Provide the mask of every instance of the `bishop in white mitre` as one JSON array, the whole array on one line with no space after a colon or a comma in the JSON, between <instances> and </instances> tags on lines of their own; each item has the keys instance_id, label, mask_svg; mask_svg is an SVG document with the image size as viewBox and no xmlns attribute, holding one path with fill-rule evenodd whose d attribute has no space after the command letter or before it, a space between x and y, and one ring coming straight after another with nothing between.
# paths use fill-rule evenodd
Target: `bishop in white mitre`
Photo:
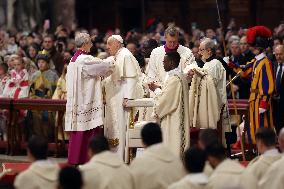
<instances>
[{"instance_id":1,"label":"bishop in white mitre","mask_svg":"<svg viewBox=\"0 0 284 189\"><path fill-rule=\"evenodd\" d=\"M125 152L126 132L129 122L130 110L125 107L128 99L142 98L144 93L141 80L142 74L139 65L137 61L130 51L123 46L123 40L121 36L117 35L113 35L107 39L107 49L110 55L114 56L115 64L115 69L111 76L105 79L104 83L105 93L106 108L105 127L105 135L109 140L113 148L113 150L117 152L122 159L126 156Z\"/></svg>"}]
</instances>

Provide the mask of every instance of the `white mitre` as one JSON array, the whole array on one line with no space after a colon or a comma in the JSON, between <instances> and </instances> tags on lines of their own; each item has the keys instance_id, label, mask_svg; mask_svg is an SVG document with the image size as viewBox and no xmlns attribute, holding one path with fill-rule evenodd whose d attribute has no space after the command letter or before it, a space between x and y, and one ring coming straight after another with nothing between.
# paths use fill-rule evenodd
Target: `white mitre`
<instances>
[{"instance_id":1,"label":"white mitre","mask_svg":"<svg viewBox=\"0 0 284 189\"><path fill-rule=\"evenodd\" d=\"M123 44L123 38L119 35L113 35L109 37L112 39L116 39L118 41L122 44Z\"/></svg>"}]
</instances>

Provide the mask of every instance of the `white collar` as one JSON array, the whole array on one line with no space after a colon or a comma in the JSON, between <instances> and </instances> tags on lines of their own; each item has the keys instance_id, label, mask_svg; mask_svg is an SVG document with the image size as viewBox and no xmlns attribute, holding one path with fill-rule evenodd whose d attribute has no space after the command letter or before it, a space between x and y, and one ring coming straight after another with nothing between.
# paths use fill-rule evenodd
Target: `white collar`
<instances>
[{"instance_id":1,"label":"white collar","mask_svg":"<svg viewBox=\"0 0 284 189\"><path fill-rule=\"evenodd\" d=\"M256 60L260 60L264 58L266 56L265 53L261 53L261 54L255 56Z\"/></svg>"},{"instance_id":2,"label":"white collar","mask_svg":"<svg viewBox=\"0 0 284 189\"><path fill-rule=\"evenodd\" d=\"M278 150L275 148L268 150L263 153L264 156L274 156L280 154Z\"/></svg>"},{"instance_id":3,"label":"white collar","mask_svg":"<svg viewBox=\"0 0 284 189\"><path fill-rule=\"evenodd\" d=\"M178 67L174 69L167 72L169 77L180 74L180 69Z\"/></svg>"},{"instance_id":4,"label":"white collar","mask_svg":"<svg viewBox=\"0 0 284 189\"><path fill-rule=\"evenodd\" d=\"M37 160L34 162L32 164L40 166L50 165L54 165L56 163L48 159L44 159L42 160Z\"/></svg>"},{"instance_id":5,"label":"white collar","mask_svg":"<svg viewBox=\"0 0 284 189\"><path fill-rule=\"evenodd\" d=\"M192 183L201 184L207 184L209 179L208 180L208 176L203 173L191 173L193 174L189 174L186 176L186 180L188 180Z\"/></svg>"}]
</instances>

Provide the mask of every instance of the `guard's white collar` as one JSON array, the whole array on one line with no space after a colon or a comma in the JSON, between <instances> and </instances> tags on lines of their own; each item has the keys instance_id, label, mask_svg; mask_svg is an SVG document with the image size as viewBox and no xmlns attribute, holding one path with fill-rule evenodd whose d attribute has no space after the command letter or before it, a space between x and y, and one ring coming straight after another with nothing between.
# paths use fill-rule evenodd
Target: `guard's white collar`
<instances>
[{"instance_id":1,"label":"guard's white collar","mask_svg":"<svg viewBox=\"0 0 284 189\"><path fill-rule=\"evenodd\" d=\"M256 60L260 60L264 58L266 56L265 53L262 53L260 54L256 56L255 55Z\"/></svg>"}]
</instances>

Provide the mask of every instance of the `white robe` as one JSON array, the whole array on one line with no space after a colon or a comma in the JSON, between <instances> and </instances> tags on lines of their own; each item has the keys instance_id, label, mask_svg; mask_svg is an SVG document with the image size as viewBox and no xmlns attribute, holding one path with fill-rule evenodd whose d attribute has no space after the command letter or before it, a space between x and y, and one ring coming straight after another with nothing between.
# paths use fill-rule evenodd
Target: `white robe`
<instances>
[{"instance_id":1,"label":"white robe","mask_svg":"<svg viewBox=\"0 0 284 189\"><path fill-rule=\"evenodd\" d=\"M89 55L81 55L77 58L75 62L70 62L67 68L66 80L67 98L66 110L65 123L65 131L83 131L90 130L99 126L103 125L103 108L102 93L101 80L100 76L105 76L109 74L113 68L113 62L110 60L102 61L101 59L95 58Z\"/></svg>"},{"instance_id":2,"label":"white robe","mask_svg":"<svg viewBox=\"0 0 284 189\"><path fill-rule=\"evenodd\" d=\"M245 173L253 175L259 182L263 176L267 171L272 164L281 158L281 154L279 153L277 149L271 149L273 150L269 150L262 155L258 157L251 161L247 168L246 167Z\"/></svg>"},{"instance_id":3,"label":"white robe","mask_svg":"<svg viewBox=\"0 0 284 189\"><path fill-rule=\"evenodd\" d=\"M255 185L256 183L254 178L247 174L245 178L244 175L244 168L241 164L236 161L228 159L226 159L220 163L215 169L209 179L209 183L208 185L214 189L255 189Z\"/></svg>"},{"instance_id":4,"label":"white robe","mask_svg":"<svg viewBox=\"0 0 284 189\"><path fill-rule=\"evenodd\" d=\"M161 126L163 135L163 141L176 156L181 156L185 150L189 145L189 122L188 95L188 85L187 81L183 76L178 70L172 70L168 72L168 77L162 87L161 93L157 95L155 99L154 112L154 116L161 122Z\"/></svg>"},{"instance_id":5,"label":"white robe","mask_svg":"<svg viewBox=\"0 0 284 189\"><path fill-rule=\"evenodd\" d=\"M211 189L208 185L209 178L208 177L208 176L203 173L192 173L194 174L189 174L183 178L179 181L175 183L174 183L167 188L169 189Z\"/></svg>"},{"instance_id":6,"label":"white robe","mask_svg":"<svg viewBox=\"0 0 284 189\"><path fill-rule=\"evenodd\" d=\"M131 171L133 175L135 183L135 189L165 189L171 184L181 179L186 173L183 167L181 160L177 157L167 148L162 144L157 144L147 147L142 155L138 157L133 160L130 166Z\"/></svg>"},{"instance_id":7,"label":"white robe","mask_svg":"<svg viewBox=\"0 0 284 189\"><path fill-rule=\"evenodd\" d=\"M112 146L119 145L114 149L119 155L123 159L128 155L125 154L126 130L129 124L129 111L123 108L123 99L131 99L142 98L144 93L142 85L142 73L139 66L138 62L128 49L124 48L121 48L114 57L115 61L115 70L112 75L105 79L104 83L106 106L105 131L105 135L110 141Z\"/></svg>"},{"instance_id":8,"label":"white robe","mask_svg":"<svg viewBox=\"0 0 284 189\"><path fill-rule=\"evenodd\" d=\"M129 169L117 155L109 151L105 151L93 156L89 162L79 167L82 174L84 183L83 189L108 189L112 188L119 189L134 189L134 183L133 178Z\"/></svg>"},{"instance_id":9,"label":"white robe","mask_svg":"<svg viewBox=\"0 0 284 189\"><path fill-rule=\"evenodd\" d=\"M284 188L284 158L283 153L281 158L282 159L280 159L271 165L271 166L259 182L259 188L262 189L280 189Z\"/></svg>"},{"instance_id":10,"label":"white robe","mask_svg":"<svg viewBox=\"0 0 284 189\"><path fill-rule=\"evenodd\" d=\"M225 140L225 132L231 132L231 127L229 113L227 100L226 83L226 71L222 64L219 60L215 59L205 63L203 67L204 71L208 73L213 79L216 87L217 93L217 100L219 105L219 109L222 115L221 114L222 124L222 141L224 145L226 145ZM223 108L223 112L221 112L222 107Z\"/></svg>"},{"instance_id":11,"label":"white robe","mask_svg":"<svg viewBox=\"0 0 284 189\"><path fill-rule=\"evenodd\" d=\"M17 189L53 189L57 187L58 175L60 169L57 163L52 162L48 160L40 160L33 163L32 163L28 169L20 173L16 178L14 182L14 187Z\"/></svg>"},{"instance_id":12,"label":"white robe","mask_svg":"<svg viewBox=\"0 0 284 189\"><path fill-rule=\"evenodd\" d=\"M149 63L149 70L147 75L148 77L148 81L151 82L155 82L161 86L162 86L166 76L166 72L163 65L164 58L166 54L164 46L162 46L155 48L151 53ZM177 52L180 54L181 58L179 66L180 72L185 73L190 69L194 67L197 67L197 62L196 64L194 56L192 53L190 49L181 45L178 46Z\"/></svg>"},{"instance_id":13,"label":"white robe","mask_svg":"<svg viewBox=\"0 0 284 189\"><path fill-rule=\"evenodd\" d=\"M208 128L217 129L217 123L220 118L220 114L221 110L220 104L218 102L218 96L217 89L214 82L213 78L202 69L196 69L196 74L193 75L189 92L189 110L190 108L189 117L189 121L190 127L204 128Z\"/></svg>"},{"instance_id":14,"label":"white robe","mask_svg":"<svg viewBox=\"0 0 284 189\"><path fill-rule=\"evenodd\" d=\"M205 63L203 67L203 70L209 74L213 79L217 90L218 96L218 102L220 107L221 107L227 103L226 83L226 71L222 64L219 60L215 59Z\"/></svg>"}]
</instances>

